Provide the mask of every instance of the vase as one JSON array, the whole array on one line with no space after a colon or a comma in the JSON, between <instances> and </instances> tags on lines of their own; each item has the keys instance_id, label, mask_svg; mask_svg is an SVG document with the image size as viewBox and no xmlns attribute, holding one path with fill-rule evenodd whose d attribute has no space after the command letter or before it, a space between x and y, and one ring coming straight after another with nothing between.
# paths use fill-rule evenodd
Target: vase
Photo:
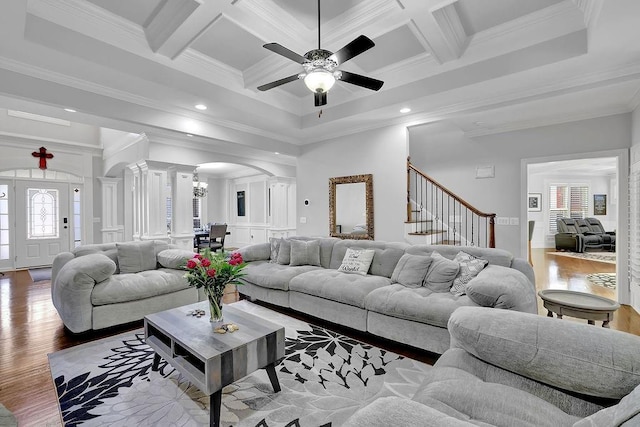
<instances>
[{"instance_id":1,"label":"vase","mask_svg":"<svg viewBox=\"0 0 640 427\"><path fill-rule=\"evenodd\" d=\"M215 295L207 293L208 300L210 309L210 322L218 324L219 323L223 323L222 303L222 295Z\"/></svg>"}]
</instances>

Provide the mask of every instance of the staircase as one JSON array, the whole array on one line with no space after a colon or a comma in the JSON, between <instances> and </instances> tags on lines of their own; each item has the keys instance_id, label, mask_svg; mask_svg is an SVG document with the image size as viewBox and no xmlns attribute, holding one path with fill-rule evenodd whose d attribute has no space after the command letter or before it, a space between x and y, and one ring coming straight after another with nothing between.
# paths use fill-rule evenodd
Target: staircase
<instances>
[{"instance_id":1,"label":"staircase","mask_svg":"<svg viewBox=\"0 0 640 427\"><path fill-rule=\"evenodd\" d=\"M486 247L495 248L495 214L481 212L411 164L410 158L407 158L407 218L405 222L405 233L411 243L417 243Z\"/></svg>"}]
</instances>

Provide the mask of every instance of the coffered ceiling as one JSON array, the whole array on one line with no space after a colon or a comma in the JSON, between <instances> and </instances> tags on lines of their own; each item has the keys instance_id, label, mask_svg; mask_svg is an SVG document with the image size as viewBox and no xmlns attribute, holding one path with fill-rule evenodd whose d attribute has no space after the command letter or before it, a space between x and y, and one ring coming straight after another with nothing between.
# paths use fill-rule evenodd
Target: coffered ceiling
<instances>
[{"instance_id":1,"label":"coffered ceiling","mask_svg":"<svg viewBox=\"0 0 640 427\"><path fill-rule=\"evenodd\" d=\"M334 52L364 33L377 45L339 68L385 81L378 93L339 81L328 93L328 105L314 108L313 95L300 80L261 93L257 86L304 71L300 65L261 47L274 41L302 55L318 45L316 0L15 0L0 3L0 107L23 110L127 131L185 140L188 132L195 140L225 151L267 157L279 152L274 161L285 162L297 155L301 145L395 123L413 126L444 121L471 136L575 119L631 111L639 103L640 73L640 2L633 0L323 0L321 4L321 47ZM207 111L194 110L195 104L206 104ZM403 115L398 110L407 106L413 111ZM73 115L62 110L66 107L79 111Z\"/></svg>"}]
</instances>

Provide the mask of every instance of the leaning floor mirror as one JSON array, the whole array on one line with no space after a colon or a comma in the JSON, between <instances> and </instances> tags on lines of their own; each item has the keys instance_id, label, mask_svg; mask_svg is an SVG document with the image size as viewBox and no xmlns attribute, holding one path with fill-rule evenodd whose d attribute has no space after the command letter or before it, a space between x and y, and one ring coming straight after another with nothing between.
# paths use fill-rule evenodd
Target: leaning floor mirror
<instances>
[{"instance_id":1,"label":"leaning floor mirror","mask_svg":"<svg viewBox=\"0 0 640 427\"><path fill-rule=\"evenodd\" d=\"M374 240L373 183L372 174L330 178L329 187L329 214L330 236L348 239L365 239Z\"/></svg>"}]
</instances>

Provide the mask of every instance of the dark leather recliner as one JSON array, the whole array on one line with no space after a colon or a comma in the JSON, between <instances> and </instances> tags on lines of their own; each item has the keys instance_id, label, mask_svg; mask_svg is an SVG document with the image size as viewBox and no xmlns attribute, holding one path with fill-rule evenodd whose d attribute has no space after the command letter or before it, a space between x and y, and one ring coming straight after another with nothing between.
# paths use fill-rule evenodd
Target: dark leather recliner
<instances>
[{"instance_id":1,"label":"dark leather recliner","mask_svg":"<svg viewBox=\"0 0 640 427\"><path fill-rule=\"evenodd\" d=\"M603 241L600 236L591 232L587 223L582 220L578 220L570 218L559 218L556 220L558 233L555 236L556 250L570 250L576 252L583 252L587 249L599 248L603 248Z\"/></svg>"},{"instance_id":2,"label":"dark leather recliner","mask_svg":"<svg viewBox=\"0 0 640 427\"><path fill-rule=\"evenodd\" d=\"M603 241L604 248L613 251L615 251L616 234L615 231L611 232L606 232L600 221L596 218L586 218L585 220L589 227L592 232L600 235Z\"/></svg>"}]
</instances>

